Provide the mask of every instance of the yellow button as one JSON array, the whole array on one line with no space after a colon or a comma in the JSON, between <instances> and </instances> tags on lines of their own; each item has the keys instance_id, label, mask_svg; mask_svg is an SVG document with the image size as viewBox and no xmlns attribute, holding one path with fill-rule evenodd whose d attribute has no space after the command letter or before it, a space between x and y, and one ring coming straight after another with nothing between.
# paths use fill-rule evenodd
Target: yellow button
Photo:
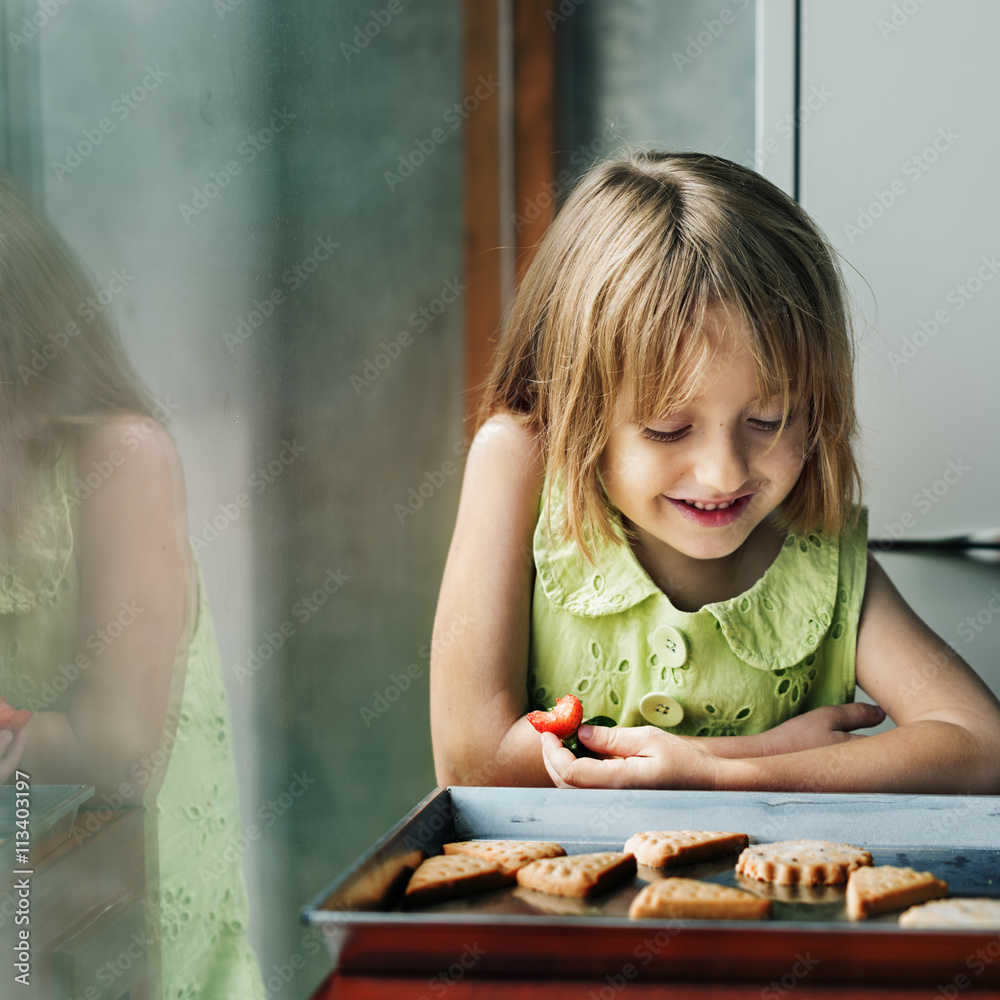
<instances>
[{"instance_id":1,"label":"yellow button","mask_svg":"<svg viewBox=\"0 0 1000 1000\"><path fill-rule=\"evenodd\" d=\"M657 657L657 665L673 668L681 667L687 659L687 648L683 634L677 629L669 625L662 625L653 632L651 639L652 648Z\"/></svg>"},{"instance_id":2,"label":"yellow button","mask_svg":"<svg viewBox=\"0 0 1000 1000\"><path fill-rule=\"evenodd\" d=\"M683 720L684 712L682 705L674 698L661 692L652 692L642 698L639 708L642 715L652 725L663 728L671 728L676 726Z\"/></svg>"}]
</instances>

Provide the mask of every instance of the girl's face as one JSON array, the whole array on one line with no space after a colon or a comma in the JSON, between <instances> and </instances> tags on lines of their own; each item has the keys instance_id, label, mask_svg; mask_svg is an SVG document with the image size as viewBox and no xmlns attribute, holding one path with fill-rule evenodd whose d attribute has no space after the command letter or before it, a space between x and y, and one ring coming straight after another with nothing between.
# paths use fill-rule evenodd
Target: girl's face
<instances>
[{"instance_id":1,"label":"girl's face","mask_svg":"<svg viewBox=\"0 0 1000 1000\"><path fill-rule=\"evenodd\" d=\"M806 417L793 410L780 436L775 441L782 414L780 399L760 406L753 360L743 328L737 320L718 310L709 315L705 331L713 348L712 359L695 372L695 392L691 402L675 412L637 426L624 419L626 403L618 402L615 422L602 459L602 475L609 498L634 527L639 546L655 565L672 560L676 553L697 560L719 559L735 553L760 523L790 494L804 466Z\"/></svg>"}]
</instances>

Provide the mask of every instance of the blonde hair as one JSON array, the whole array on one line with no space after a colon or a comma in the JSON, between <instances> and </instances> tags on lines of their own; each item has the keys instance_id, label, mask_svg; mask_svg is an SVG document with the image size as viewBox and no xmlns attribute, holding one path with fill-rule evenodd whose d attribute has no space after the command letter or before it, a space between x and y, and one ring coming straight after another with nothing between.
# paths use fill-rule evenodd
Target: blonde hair
<instances>
[{"instance_id":1,"label":"blonde hair","mask_svg":"<svg viewBox=\"0 0 1000 1000\"><path fill-rule=\"evenodd\" d=\"M95 308L95 290L59 233L29 202L10 180L0 175L0 484L0 529L11 534L23 520L30 471L56 460L71 426L96 422L110 414L127 412L154 417L154 403L126 357L105 310Z\"/></svg>"},{"instance_id":2,"label":"blonde hair","mask_svg":"<svg viewBox=\"0 0 1000 1000\"><path fill-rule=\"evenodd\" d=\"M723 309L747 330L761 399L780 398L785 422L793 408L807 412L807 452L802 474L777 514L783 528L802 534L817 530L838 536L854 518L861 483L853 448L857 425L853 381L853 346L842 280L832 248L799 204L758 174L728 160L704 154L645 152L598 165L584 177L550 226L523 281L500 341L478 422L501 410L518 414L542 435L549 486L558 478L565 484L567 533L590 555L586 539L593 529L615 540L618 517L600 482L600 466L619 396L630 402L628 419L640 424L686 404L690 397L690 374L708 355L707 337L684 335L702 330L708 310Z\"/></svg>"}]
</instances>

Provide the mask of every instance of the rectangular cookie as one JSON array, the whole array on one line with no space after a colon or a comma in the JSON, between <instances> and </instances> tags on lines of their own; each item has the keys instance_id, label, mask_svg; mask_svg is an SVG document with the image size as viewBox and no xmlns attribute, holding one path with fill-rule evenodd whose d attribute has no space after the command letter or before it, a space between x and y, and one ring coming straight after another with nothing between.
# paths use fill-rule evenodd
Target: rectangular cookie
<instances>
[{"instance_id":1,"label":"rectangular cookie","mask_svg":"<svg viewBox=\"0 0 1000 1000\"><path fill-rule=\"evenodd\" d=\"M932 899L944 897L948 892L948 884L938 879L930 872L918 872L911 868L887 866L857 868L848 877L846 897L848 917L852 920L861 920L871 915L905 908Z\"/></svg>"},{"instance_id":2,"label":"rectangular cookie","mask_svg":"<svg viewBox=\"0 0 1000 1000\"><path fill-rule=\"evenodd\" d=\"M729 854L737 854L749 845L749 838L746 834L726 832L692 831L648 831L636 833L624 843L624 851L634 854L639 864L660 868L670 867L702 861Z\"/></svg>"},{"instance_id":3,"label":"rectangular cookie","mask_svg":"<svg viewBox=\"0 0 1000 1000\"><path fill-rule=\"evenodd\" d=\"M629 917L635 919L664 917L727 920L762 920L770 917L771 902L742 890L715 883L684 878L670 877L647 884L636 896L629 909Z\"/></svg>"},{"instance_id":4,"label":"rectangular cookie","mask_svg":"<svg viewBox=\"0 0 1000 1000\"><path fill-rule=\"evenodd\" d=\"M621 852L599 852L595 853L543 859L531 863L519 870L516 877L519 885L553 895L580 897L596 894L634 875L636 871L636 861L632 854Z\"/></svg>"}]
</instances>

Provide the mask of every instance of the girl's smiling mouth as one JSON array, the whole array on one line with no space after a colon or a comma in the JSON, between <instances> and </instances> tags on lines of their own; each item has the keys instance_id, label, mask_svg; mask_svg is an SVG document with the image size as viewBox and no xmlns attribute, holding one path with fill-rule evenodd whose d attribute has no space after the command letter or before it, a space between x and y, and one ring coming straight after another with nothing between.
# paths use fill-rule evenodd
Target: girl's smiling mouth
<instances>
[{"instance_id":1,"label":"girl's smiling mouth","mask_svg":"<svg viewBox=\"0 0 1000 1000\"><path fill-rule=\"evenodd\" d=\"M713 501L692 500L666 497L674 507L690 520L699 526L712 527L725 526L737 520L751 500L754 494L750 493L729 500Z\"/></svg>"}]
</instances>

